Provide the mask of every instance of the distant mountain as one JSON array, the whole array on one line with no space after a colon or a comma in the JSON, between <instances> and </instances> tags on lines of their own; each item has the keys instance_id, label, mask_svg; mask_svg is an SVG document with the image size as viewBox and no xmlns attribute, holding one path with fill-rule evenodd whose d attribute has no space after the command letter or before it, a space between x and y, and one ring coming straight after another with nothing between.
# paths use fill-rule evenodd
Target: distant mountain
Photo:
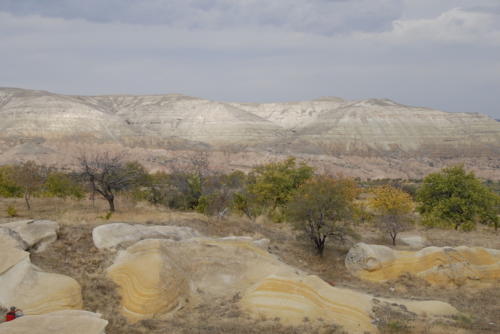
<instances>
[{"instance_id":1,"label":"distant mountain","mask_svg":"<svg viewBox=\"0 0 500 334\"><path fill-rule=\"evenodd\" d=\"M477 158L498 160L500 153L500 125L497 121L479 113L450 113L426 108L406 106L386 99L374 99L350 101L335 97L327 97L311 101L278 103L230 103L213 101L176 94L143 96L123 95L95 96L69 96L40 91L11 88L0 88L0 144L1 162L29 157L31 152L35 155L52 155L61 151L61 142L68 147L76 147L81 144L94 145L113 144L125 147L172 151L179 150L207 150L234 154L249 152L269 156L298 155L314 159L348 156L389 159L440 159Z\"/></svg>"}]
</instances>

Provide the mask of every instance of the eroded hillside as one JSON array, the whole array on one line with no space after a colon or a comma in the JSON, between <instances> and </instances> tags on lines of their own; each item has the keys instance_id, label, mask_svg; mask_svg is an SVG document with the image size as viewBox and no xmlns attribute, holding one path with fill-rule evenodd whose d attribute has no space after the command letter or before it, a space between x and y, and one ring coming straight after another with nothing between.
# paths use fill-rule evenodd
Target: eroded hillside
<instances>
[{"instance_id":1,"label":"eroded hillside","mask_svg":"<svg viewBox=\"0 0 500 334\"><path fill-rule=\"evenodd\" d=\"M199 151L210 152L213 167L227 170L248 168L258 163L293 155L326 171L362 177L418 177L450 163L463 163L474 168L479 176L500 180L500 123L484 115L475 113L449 113L426 108L405 106L386 99L373 99L358 101L347 101L340 98L324 98L312 101L262 104L218 102L176 94L144 96L121 95L99 96L68 96L42 91L2 88L0 92L0 164L30 159L50 164L56 161L66 164L81 150L99 146L105 149L128 150L152 169L169 169L169 162L186 152Z\"/></svg>"}]
</instances>

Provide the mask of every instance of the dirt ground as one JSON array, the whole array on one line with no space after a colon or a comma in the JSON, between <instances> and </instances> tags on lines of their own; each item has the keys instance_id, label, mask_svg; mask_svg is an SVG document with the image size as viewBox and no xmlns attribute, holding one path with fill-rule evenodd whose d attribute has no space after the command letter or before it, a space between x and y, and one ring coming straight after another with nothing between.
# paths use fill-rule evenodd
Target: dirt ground
<instances>
[{"instance_id":1,"label":"dirt ground","mask_svg":"<svg viewBox=\"0 0 500 334\"><path fill-rule=\"evenodd\" d=\"M464 314L445 323L418 323L408 315L381 308L376 313L381 319L379 326L381 333L500 333L500 284L484 289L462 287L455 289L442 289L429 286L426 282L413 277L405 276L393 281L379 284L362 281L350 275L344 267L344 258L350 246L358 241L389 245L390 241L369 225L355 226L361 240L352 240L344 244L328 244L323 257L317 257L308 242L286 224L278 224L262 219L253 222L241 217L230 217L225 220L212 219L196 213L176 212L122 199L117 204L118 212L106 220L106 203L98 201L94 205L89 201L78 201L51 199L34 199L31 212L26 211L20 199L0 199L0 222L9 220L30 218L55 220L61 224L59 238L45 252L31 255L32 262L46 271L59 273L71 276L81 283L85 309L100 313L110 322L106 330L107 334L214 333L278 333L343 333L342 329L331 323L305 323L297 327L286 327L277 319L252 319L237 308L238 296L178 311L169 320L146 320L130 326L119 313L119 296L115 285L105 277L105 270L113 261L115 253L96 249L92 243L91 231L95 226L111 222L123 222L189 226L208 236L246 235L256 237L264 237L270 240L270 251L284 262L320 277L331 284L367 292L380 297L441 300L450 303ZM414 232L425 236L433 246L479 246L500 249L500 232L481 227L471 232L419 228ZM6 214L8 205L16 207L19 217L10 219Z\"/></svg>"}]
</instances>

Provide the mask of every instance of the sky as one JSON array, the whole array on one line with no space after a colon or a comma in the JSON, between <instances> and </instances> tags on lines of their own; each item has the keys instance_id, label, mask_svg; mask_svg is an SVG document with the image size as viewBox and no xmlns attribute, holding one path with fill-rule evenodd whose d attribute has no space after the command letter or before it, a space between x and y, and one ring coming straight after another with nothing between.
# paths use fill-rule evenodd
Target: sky
<instances>
[{"instance_id":1,"label":"sky","mask_svg":"<svg viewBox=\"0 0 500 334\"><path fill-rule=\"evenodd\" d=\"M500 120L500 0L84 0L0 0L0 86L45 90L65 94L92 95L115 94L155 94L178 93L221 101L268 102L308 100L326 96L336 96L352 100L371 98L388 98L403 104L429 107L451 112L480 112Z\"/></svg>"}]
</instances>

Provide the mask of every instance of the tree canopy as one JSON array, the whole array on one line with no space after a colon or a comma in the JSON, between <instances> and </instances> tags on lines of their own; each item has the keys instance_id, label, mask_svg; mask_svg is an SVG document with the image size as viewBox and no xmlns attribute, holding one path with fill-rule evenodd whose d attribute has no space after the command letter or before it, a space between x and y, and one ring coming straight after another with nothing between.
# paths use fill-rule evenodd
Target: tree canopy
<instances>
[{"instance_id":1,"label":"tree canopy","mask_svg":"<svg viewBox=\"0 0 500 334\"><path fill-rule=\"evenodd\" d=\"M291 157L283 161L271 163L255 167L248 177L248 183L245 191L239 195L246 194L245 199L248 206L255 207L266 208L272 215L278 208L284 209L287 203L292 197L295 191L305 182L313 176L313 168L305 164L301 164L297 165L295 158ZM257 203L250 202L257 201Z\"/></svg>"},{"instance_id":2,"label":"tree canopy","mask_svg":"<svg viewBox=\"0 0 500 334\"><path fill-rule=\"evenodd\" d=\"M409 214L413 211L414 205L413 201L410 195L404 191L388 185L384 186L380 186L373 189L373 196L369 201L370 206L374 209L378 217L378 227L384 232L388 233L391 237L393 245L395 245L398 233L408 228L411 221Z\"/></svg>"},{"instance_id":3,"label":"tree canopy","mask_svg":"<svg viewBox=\"0 0 500 334\"><path fill-rule=\"evenodd\" d=\"M353 180L342 178L333 178L325 176L317 176L302 185L294 195L288 204L287 214L287 218L294 223L295 228L303 231L311 241L319 255L323 254L327 238L343 238L347 231L346 226L337 224L349 217L353 208L353 202L357 195L359 190L356 184Z\"/></svg>"},{"instance_id":4,"label":"tree canopy","mask_svg":"<svg viewBox=\"0 0 500 334\"><path fill-rule=\"evenodd\" d=\"M420 203L418 210L422 215L424 224L432 226L452 226L456 229L461 228L465 230L472 229L477 222L498 226L498 210L499 196L494 193L488 188L475 176L473 172L466 172L463 166L452 166L454 167L445 168L439 172L430 174L424 178L423 183L417 192L417 199Z\"/></svg>"}]
</instances>

